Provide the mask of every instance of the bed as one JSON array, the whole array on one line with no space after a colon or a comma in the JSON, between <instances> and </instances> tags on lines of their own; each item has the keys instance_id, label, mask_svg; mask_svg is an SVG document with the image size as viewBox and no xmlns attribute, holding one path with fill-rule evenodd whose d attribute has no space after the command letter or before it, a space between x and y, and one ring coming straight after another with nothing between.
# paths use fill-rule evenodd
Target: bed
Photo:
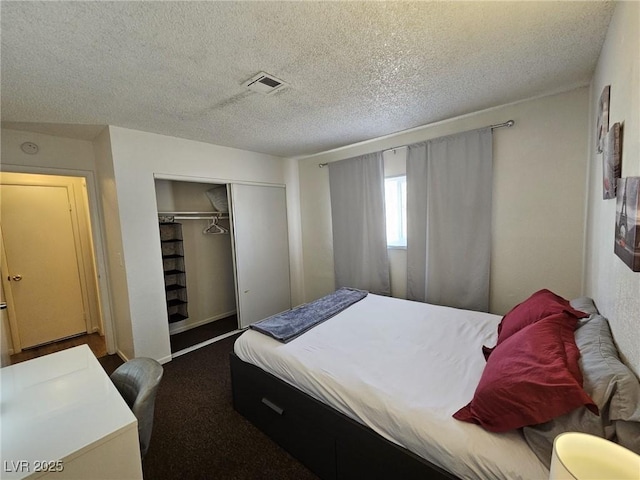
<instances>
[{"instance_id":1,"label":"bed","mask_svg":"<svg viewBox=\"0 0 640 480\"><path fill-rule=\"evenodd\" d=\"M367 294L366 297L285 344L254 330L245 331L235 343L231 361L234 407L322 478L392 478L539 479L548 477L548 468L531 447L521 428L495 434L477 425L452 418L453 414L472 400L486 365L482 347L496 345L501 316Z\"/></svg>"}]
</instances>

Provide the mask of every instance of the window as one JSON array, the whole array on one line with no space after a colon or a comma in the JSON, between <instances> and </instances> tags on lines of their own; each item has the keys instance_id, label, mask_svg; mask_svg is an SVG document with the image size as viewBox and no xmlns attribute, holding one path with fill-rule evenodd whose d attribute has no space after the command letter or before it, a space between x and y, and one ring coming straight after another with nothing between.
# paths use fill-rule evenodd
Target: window
<instances>
[{"instance_id":1,"label":"window","mask_svg":"<svg viewBox=\"0 0 640 480\"><path fill-rule=\"evenodd\" d=\"M385 200L386 222L386 229L387 243L388 247L406 247L407 243L406 198L406 175L398 176L385 178Z\"/></svg>"}]
</instances>

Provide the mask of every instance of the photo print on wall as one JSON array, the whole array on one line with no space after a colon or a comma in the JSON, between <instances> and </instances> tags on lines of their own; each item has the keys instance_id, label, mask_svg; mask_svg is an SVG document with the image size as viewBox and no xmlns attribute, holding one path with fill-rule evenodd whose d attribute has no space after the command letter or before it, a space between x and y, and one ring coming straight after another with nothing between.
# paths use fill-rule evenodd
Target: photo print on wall
<instances>
[{"instance_id":1,"label":"photo print on wall","mask_svg":"<svg viewBox=\"0 0 640 480\"><path fill-rule=\"evenodd\" d=\"M597 153L603 153L604 138L609 129L609 112L610 90L610 85L606 85L601 94L599 103L597 120L596 145Z\"/></svg>"},{"instance_id":2,"label":"photo print on wall","mask_svg":"<svg viewBox=\"0 0 640 480\"><path fill-rule=\"evenodd\" d=\"M621 176L621 124L617 122L612 125L610 130L605 136L603 150L603 199L607 199L616 198L616 193L617 181Z\"/></svg>"},{"instance_id":3,"label":"photo print on wall","mask_svg":"<svg viewBox=\"0 0 640 480\"><path fill-rule=\"evenodd\" d=\"M618 179L616 213L615 240L614 251L619 258L635 272L640 272L640 177L629 177Z\"/></svg>"}]
</instances>

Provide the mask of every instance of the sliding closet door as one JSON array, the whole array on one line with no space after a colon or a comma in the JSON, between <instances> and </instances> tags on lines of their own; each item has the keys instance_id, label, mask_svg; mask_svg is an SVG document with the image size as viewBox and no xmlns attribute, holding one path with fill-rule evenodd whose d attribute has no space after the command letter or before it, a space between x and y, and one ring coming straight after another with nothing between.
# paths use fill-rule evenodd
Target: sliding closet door
<instances>
[{"instance_id":1,"label":"sliding closet door","mask_svg":"<svg viewBox=\"0 0 640 480\"><path fill-rule=\"evenodd\" d=\"M291 305L290 292L288 234L286 208L285 187L237 184L231 184L230 189L236 281L238 318L240 328L246 327L253 323L269 316L289 309Z\"/></svg>"}]
</instances>

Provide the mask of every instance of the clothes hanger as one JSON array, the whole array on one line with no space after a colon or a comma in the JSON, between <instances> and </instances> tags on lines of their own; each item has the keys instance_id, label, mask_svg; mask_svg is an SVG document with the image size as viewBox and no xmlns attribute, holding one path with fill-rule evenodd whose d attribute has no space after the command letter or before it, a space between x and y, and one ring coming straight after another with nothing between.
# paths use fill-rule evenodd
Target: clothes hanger
<instances>
[{"instance_id":1,"label":"clothes hanger","mask_svg":"<svg viewBox=\"0 0 640 480\"><path fill-rule=\"evenodd\" d=\"M214 217L210 225L205 228L203 232L205 234L228 234L229 230L222 226L218 224L218 217Z\"/></svg>"}]
</instances>

